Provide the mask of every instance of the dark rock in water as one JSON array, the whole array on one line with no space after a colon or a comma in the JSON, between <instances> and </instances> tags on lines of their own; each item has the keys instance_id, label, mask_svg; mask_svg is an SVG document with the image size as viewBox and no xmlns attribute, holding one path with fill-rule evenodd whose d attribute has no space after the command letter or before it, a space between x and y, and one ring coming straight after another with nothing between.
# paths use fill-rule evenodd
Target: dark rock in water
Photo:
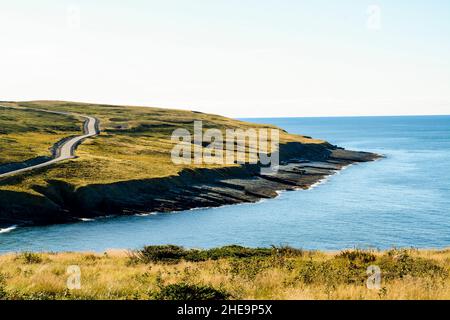
<instances>
[{"instance_id":1,"label":"dark rock in water","mask_svg":"<svg viewBox=\"0 0 450 320\"><path fill-rule=\"evenodd\" d=\"M350 151L334 147L328 143L316 144L289 143L280 146L280 156L281 164L277 173L261 174L260 165L246 165L213 169L182 170L178 176L134 181L127 181L104 185L92 185L76 188L62 181L48 181L48 186L34 189L42 196L10 191L0 191L0 222L7 224L42 225L77 221L80 217L89 218L110 215L127 215L140 213L177 211L205 207L216 207L229 204L250 203L265 198L273 198L278 195L278 191L289 190L306 189L323 178L352 163L370 161L380 157L371 153Z\"/></svg>"}]
</instances>

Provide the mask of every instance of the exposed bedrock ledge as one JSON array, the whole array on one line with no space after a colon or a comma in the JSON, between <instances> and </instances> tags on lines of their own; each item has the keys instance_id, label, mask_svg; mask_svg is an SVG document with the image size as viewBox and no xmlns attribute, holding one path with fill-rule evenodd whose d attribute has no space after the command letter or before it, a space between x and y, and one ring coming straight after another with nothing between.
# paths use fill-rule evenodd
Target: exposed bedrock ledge
<instances>
[{"instance_id":1,"label":"exposed bedrock ledge","mask_svg":"<svg viewBox=\"0 0 450 320\"><path fill-rule=\"evenodd\" d=\"M90 185L76 189L63 181L48 181L48 187L33 187L41 196L9 191L0 191L0 225L7 224L43 225L76 221L80 218L90 218L108 215L126 215L140 213L177 211L205 207L214 207L231 204L256 202L263 198L273 198L277 196L277 191L288 190L307 189L313 184L349 164L374 160L380 156L370 153L344 150L328 144L309 144L290 143L280 146L280 154L281 164L278 172L270 175L261 175L259 165L246 165L213 169L184 170L177 176L140 180L126 181L103 185Z\"/></svg>"}]
</instances>

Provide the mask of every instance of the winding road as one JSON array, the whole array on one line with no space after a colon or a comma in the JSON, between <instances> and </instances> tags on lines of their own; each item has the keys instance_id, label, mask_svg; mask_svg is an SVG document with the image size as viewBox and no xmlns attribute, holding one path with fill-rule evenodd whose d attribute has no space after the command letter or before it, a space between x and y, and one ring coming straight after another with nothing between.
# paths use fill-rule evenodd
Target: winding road
<instances>
[{"instance_id":1,"label":"winding road","mask_svg":"<svg viewBox=\"0 0 450 320\"><path fill-rule=\"evenodd\" d=\"M83 130L83 135L73 137L64 141L56 147L56 151L54 154L54 158L48 161L38 164L0 174L0 178L11 176L17 174L28 171L49 166L55 163L70 159L75 158L75 151L77 147L84 139L98 135L100 132L98 128L99 123L98 119L90 116L84 115L65 112L54 111L42 109L26 108L7 106L0 105L0 107L5 108L9 108L23 110L29 110L63 115L81 117L86 119L84 123Z\"/></svg>"}]
</instances>

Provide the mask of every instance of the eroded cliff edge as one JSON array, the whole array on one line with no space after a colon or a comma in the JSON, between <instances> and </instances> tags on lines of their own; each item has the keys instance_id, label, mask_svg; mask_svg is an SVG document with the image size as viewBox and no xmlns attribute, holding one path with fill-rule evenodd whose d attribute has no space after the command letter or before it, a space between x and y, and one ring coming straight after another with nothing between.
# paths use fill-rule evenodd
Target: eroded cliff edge
<instances>
[{"instance_id":1,"label":"eroded cliff edge","mask_svg":"<svg viewBox=\"0 0 450 320\"><path fill-rule=\"evenodd\" d=\"M280 145L280 156L281 164L278 172L270 175L261 175L259 165L246 165L216 169L183 170L179 175L162 178L126 181L110 184L91 185L78 188L59 180L48 181L48 187L34 186L33 189L40 195L35 195L23 192L0 191L0 225L44 225L77 221L81 218L92 218L109 215L127 215L140 213L177 211L205 207L215 207L229 204L250 203L265 198L273 198L277 196L277 191L305 189L350 164L375 160L380 156L372 153L345 150L329 144L304 144L295 142ZM13 177L0 180L0 185L21 177Z\"/></svg>"}]
</instances>

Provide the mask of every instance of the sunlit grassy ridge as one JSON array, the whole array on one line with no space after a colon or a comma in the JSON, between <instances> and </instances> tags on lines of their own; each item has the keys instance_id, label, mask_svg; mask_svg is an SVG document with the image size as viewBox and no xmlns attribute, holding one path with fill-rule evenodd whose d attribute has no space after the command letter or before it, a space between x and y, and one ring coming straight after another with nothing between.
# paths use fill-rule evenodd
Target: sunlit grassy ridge
<instances>
[{"instance_id":1,"label":"sunlit grassy ridge","mask_svg":"<svg viewBox=\"0 0 450 320\"><path fill-rule=\"evenodd\" d=\"M102 184L122 181L163 177L178 174L183 168L214 167L219 165L173 165L170 156L170 152L173 147L171 136L174 129L185 128L192 131L194 120L202 120L204 128L232 129L237 128L245 129L252 128L275 127L268 125L262 125L239 121L220 116L189 111L155 108L118 106L52 101L35 101L31 102L3 103L5 105L61 111L65 111L97 117L100 121L101 133L98 137L85 141L77 150L77 159L63 162L41 170L30 172L9 180L0 184L0 189L32 192L30 185L45 185L47 180L62 180L77 187L92 184ZM82 124L80 120L77 124L69 117L48 115L44 113L27 113L50 122L39 123L40 131L44 132L46 127L63 126L67 128L67 135L73 135L73 129ZM291 135L281 130L280 135L280 142L322 143L323 141L297 135ZM60 132L39 137L39 147L45 149L41 144L48 148L53 143L61 138ZM26 139L23 143L23 150L28 148ZM1 143L0 148L6 148L5 144ZM20 113L14 116L20 118ZM19 145L15 146L20 149Z\"/></svg>"},{"instance_id":2,"label":"sunlit grassy ridge","mask_svg":"<svg viewBox=\"0 0 450 320\"><path fill-rule=\"evenodd\" d=\"M72 117L55 114L46 114L41 112L26 110L19 110L4 108L0 108L0 164L22 161L41 156L49 156L52 145L62 138L72 135L79 134L81 130L81 122Z\"/></svg>"},{"instance_id":3,"label":"sunlit grassy ridge","mask_svg":"<svg viewBox=\"0 0 450 320\"><path fill-rule=\"evenodd\" d=\"M252 249L235 246L204 250L186 250L173 246L156 246L132 253L123 251L111 251L103 254L83 253L72 253L44 254L32 253L12 254L0 256L0 299L215 299L443 299L450 299L450 250L406 250L372 251L352 250L334 253L307 251L287 247ZM67 286L67 267L77 265L81 272L81 289L69 290ZM373 264L381 269L381 283L379 289L368 290L366 283L368 278L367 268Z\"/></svg>"}]
</instances>

